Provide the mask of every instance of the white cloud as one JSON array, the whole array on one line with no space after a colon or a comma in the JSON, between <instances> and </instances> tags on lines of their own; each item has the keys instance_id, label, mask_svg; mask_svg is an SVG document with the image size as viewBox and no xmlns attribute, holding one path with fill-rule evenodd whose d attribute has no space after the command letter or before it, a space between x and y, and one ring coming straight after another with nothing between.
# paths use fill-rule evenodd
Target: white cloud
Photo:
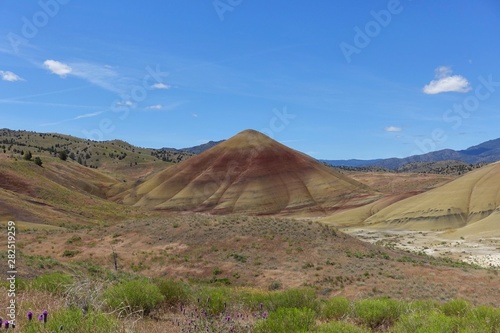
<instances>
[{"instance_id":1,"label":"white cloud","mask_svg":"<svg viewBox=\"0 0 500 333\"><path fill-rule=\"evenodd\" d=\"M22 81L23 79L14 73L10 71L0 71L0 77L5 81L15 82L16 81Z\"/></svg>"},{"instance_id":2,"label":"white cloud","mask_svg":"<svg viewBox=\"0 0 500 333\"><path fill-rule=\"evenodd\" d=\"M78 120L78 119L94 117L99 115L103 113L105 111L100 111L98 112L90 113L79 115L74 118L74 120Z\"/></svg>"},{"instance_id":3,"label":"white cloud","mask_svg":"<svg viewBox=\"0 0 500 333\"><path fill-rule=\"evenodd\" d=\"M423 92L427 94L437 94L445 92L455 92L466 93L472 89L467 79L460 75L451 75L452 71L450 67L445 66L441 66L435 69L435 80L433 80L428 84L423 87Z\"/></svg>"},{"instance_id":4,"label":"white cloud","mask_svg":"<svg viewBox=\"0 0 500 333\"><path fill-rule=\"evenodd\" d=\"M135 103L134 103L130 101L118 101L120 102L116 102L116 106L122 106L131 107L135 107Z\"/></svg>"},{"instance_id":5,"label":"white cloud","mask_svg":"<svg viewBox=\"0 0 500 333\"><path fill-rule=\"evenodd\" d=\"M170 89L171 87L172 86L162 83L157 83L152 85L152 88L157 89Z\"/></svg>"},{"instance_id":6,"label":"white cloud","mask_svg":"<svg viewBox=\"0 0 500 333\"><path fill-rule=\"evenodd\" d=\"M401 132L402 130L402 128L394 126L389 126L384 128L384 130L387 132Z\"/></svg>"},{"instance_id":7,"label":"white cloud","mask_svg":"<svg viewBox=\"0 0 500 333\"><path fill-rule=\"evenodd\" d=\"M59 75L59 76L64 78L65 77L72 72L72 68L66 64L53 60L47 60L42 64L54 74Z\"/></svg>"},{"instance_id":8,"label":"white cloud","mask_svg":"<svg viewBox=\"0 0 500 333\"><path fill-rule=\"evenodd\" d=\"M164 107L160 104L155 104L157 105L153 105L146 107L146 109L151 110L159 110L163 108Z\"/></svg>"}]
</instances>

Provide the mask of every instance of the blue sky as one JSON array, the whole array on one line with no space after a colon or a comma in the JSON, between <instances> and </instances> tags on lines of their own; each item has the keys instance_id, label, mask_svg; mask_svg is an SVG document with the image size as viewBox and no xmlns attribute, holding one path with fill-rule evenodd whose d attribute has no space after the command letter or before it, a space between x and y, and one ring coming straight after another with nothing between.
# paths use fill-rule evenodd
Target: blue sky
<instances>
[{"instance_id":1,"label":"blue sky","mask_svg":"<svg viewBox=\"0 0 500 333\"><path fill-rule=\"evenodd\" d=\"M402 157L444 148L461 149L500 136L498 129L500 115L500 3L494 0L474 1L415 0L361 1L208 0L204 1L166 0L137 1L53 0L27 1L3 0L0 5L0 127L69 134L90 139L107 140L118 138L143 147L186 147L229 137L247 128L260 130L286 145L321 159Z\"/></svg>"}]
</instances>

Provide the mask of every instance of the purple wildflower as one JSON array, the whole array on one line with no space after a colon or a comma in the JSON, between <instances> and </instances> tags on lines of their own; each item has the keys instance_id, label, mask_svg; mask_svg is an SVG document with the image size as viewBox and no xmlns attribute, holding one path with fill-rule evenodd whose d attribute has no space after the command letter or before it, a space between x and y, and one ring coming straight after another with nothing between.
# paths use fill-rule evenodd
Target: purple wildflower
<instances>
[{"instance_id":1,"label":"purple wildflower","mask_svg":"<svg viewBox=\"0 0 500 333\"><path fill-rule=\"evenodd\" d=\"M7 329L9 328L9 321L5 321L4 325L6 330Z\"/></svg>"},{"instance_id":2,"label":"purple wildflower","mask_svg":"<svg viewBox=\"0 0 500 333\"><path fill-rule=\"evenodd\" d=\"M38 317L39 322L40 321L43 321L43 314L40 314Z\"/></svg>"},{"instance_id":3,"label":"purple wildflower","mask_svg":"<svg viewBox=\"0 0 500 333\"><path fill-rule=\"evenodd\" d=\"M0 328L1 328L3 321L0 317Z\"/></svg>"},{"instance_id":4,"label":"purple wildflower","mask_svg":"<svg viewBox=\"0 0 500 333\"><path fill-rule=\"evenodd\" d=\"M33 315L33 314L30 310L27 314L28 320L31 322Z\"/></svg>"},{"instance_id":5,"label":"purple wildflower","mask_svg":"<svg viewBox=\"0 0 500 333\"><path fill-rule=\"evenodd\" d=\"M260 310L264 309L263 308L263 303L260 303Z\"/></svg>"},{"instance_id":6,"label":"purple wildflower","mask_svg":"<svg viewBox=\"0 0 500 333\"><path fill-rule=\"evenodd\" d=\"M45 310L42 312L43 318L44 323L45 323L47 322L48 312L49 311Z\"/></svg>"}]
</instances>

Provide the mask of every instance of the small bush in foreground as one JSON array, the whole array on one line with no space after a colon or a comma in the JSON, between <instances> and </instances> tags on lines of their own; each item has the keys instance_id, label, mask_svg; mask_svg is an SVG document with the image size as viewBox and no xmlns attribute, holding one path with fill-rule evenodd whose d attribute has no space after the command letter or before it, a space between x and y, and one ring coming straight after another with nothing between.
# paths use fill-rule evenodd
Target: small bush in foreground
<instances>
[{"instance_id":1,"label":"small bush in foreground","mask_svg":"<svg viewBox=\"0 0 500 333\"><path fill-rule=\"evenodd\" d=\"M138 312L142 314L147 315L163 301L164 297L159 290L158 286L146 279L137 279L135 280L131 280L112 286L105 291L104 298L107 306L113 310L119 311L120 314L125 313L131 313Z\"/></svg>"},{"instance_id":2,"label":"small bush in foreground","mask_svg":"<svg viewBox=\"0 0 500 333\"><path fill-rule=\"evenodd\" d=\"M441 310L445 315L450 316L455 316L462 317L466 315L469 311L470 307L470 305L467 301L460 299L456 299L458 300L452 300L446 303L441 306Z\"/></svg>"},{"instance_id":3,"label":"small bush in foreground","mask_svg":"<svg viewBox=\"0 0 500 333\"><path fill-rule=\"evenodd\" d=\"M289 333L300 332L307 332L311 330L315 323L315 312L308 308L304 308L300 309L296 308L281 308L269 314L267 320L262 320L257 323L254 328L254 332L259 333L281 333L285 332Z\"/></svg>"},{"instance_id":4,"label":"small bush in foreground","mask_svg":"<svg viewBox=\"0 0 500 333\"><path fill-rule=\"evenodd\" d=\"M58 295L63 295L66 291L69 286L74 282L71 276L67 274L58 272L54 272L52 273L44 274L37 277L31 282L31 288L35 290L46 291Z\"/></svg>"},{"instance_id":5,"label":"small bush in foreground","mask_svg":"<svg viewBox=\"0 0 500 333\"><path fill-rule=\"evenodd\" d=\"M118 322L116 319L111 316L98 312L91 311L83 315L81 309L68 309L66 310L61 310L50 313L46 324L44 325L43 321L39 321L35 318L24 328L23 332L29 333L48 332L63 332L82 333L86 332L99 333L108 333L117 332Z\"/></svg>"},{"instance_id":6,"label":"small bush in foreground","mask_svg":"<svg viewBox=\"0 0 500 333\"><path fill-rule=\"evenodd\" d=\"M345 317L349 314L350 308L350 303L348 299L344 297L333 297L324 303L319 316L323 319L335 320L339 320Z\"/></svg>"},{"instance_id":7,"label":"small bush in foreground","mask_svg":"<svg viewBox=\"0 0 500 333\"><path fill-rule=\"evenodd\" d=\"M317 312L319 311L319 302L316 296L314 289L310 288L300 288L296 289L291 289L283 291L263 292L241 292L238 297L240 298L243 304L251 310L257 310L261 303L267 311L274 311L280 308L309 308Z\"/></svg>"},{"instance_id":8,"label":"small bush in foreground","mask_svg":"<svg viewBox=\"0 0 500 333\"><path fill-rule=\"evenodd\" d=\"M176 281L169 279L158 279L154 281L158 288L160 292L164 297L164 302L172 306L179 304L186 304L189 302L190 294L189 286L182 282Z\"/></svg>"},{"instance_id":9,"label":"small bush in foreground","mask_svg":"<svg viewBox=\"0 0 500 333\"><path fill-rule=\"evenodd\" d=\"M456 332L457 324L456 319L437 312L432 312L430 313L414 313L402 316L395 326L393 330L394 333L448 333Z\"/></svg>"},{"instance_id":10,"label":"small bush in foreground","mask_svg":"<svg viewBox=\"0 0 500 333\"><path fill-rule=\"evenodd\" d=\"M356 317L362 324L372 328L376 328L382 326L390 326L399 318L402 312L402 307L399 301L387 299L368 299L357 301L354 305L354 313Z\"/></svg>"}]
</instances>

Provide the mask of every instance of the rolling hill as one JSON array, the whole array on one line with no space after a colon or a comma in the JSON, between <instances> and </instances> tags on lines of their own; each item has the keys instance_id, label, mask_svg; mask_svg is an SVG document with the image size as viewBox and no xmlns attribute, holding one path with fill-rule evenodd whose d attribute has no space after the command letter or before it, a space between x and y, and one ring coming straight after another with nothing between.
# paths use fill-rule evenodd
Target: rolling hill
<instances>
[{"instance_id":1,"label":"rolling hill","mask_svg":"<svg viewBox=\"0 0 500 333\"><path fill-rule=\"evenodd\" d=\"M486 233L495 233L500 235L500 221L499 217L500 207L500 161L471 172L447 184L420 194L401 200L396 201L385 198L376 203L330 216L324 221L346 225L358 225L397 229L438 230L466 228L475 234Z\"/></svg>"},{"instance_id":2,"label":"rolling hill","mask_svg":"<svg viewBox=\"0 0 500 333\"><path fill-rule=\"evenodd\" d=\"M53 225L74 225L92 223L100 223L125 218L130 211L137 210L130 207L124 207L107 199L110 192L121 191L124 182L91 168L85 167L73 161L63 161L58 158L49 156L43 157L43 165L39 166L31 161L13 159L0 154L0 221L14 220L21 223L37 223Z\"/></svg>"},{"instance_id":3,"label":"rolling hill","mask_svg":"<svg viewBox=\"0 0 500 333\"><path fill-rule=\"evenodd\" d=\"M57 157L61 154L66 154L67 160L76 162L84 166L105 172L114 177L130 180L152 173L174 163L178 163L194 155L186 152L164 149L153 149L137 147L121 140L115 140L99 142L56 133L40 133L20 130L0 129L0 155L14 160L23 158L24 153L29 151L35 156L44 157Z\"/></svg>"},{"instance_id":4,"label":"rolling hill","mask_svg":"<svg viewBox=\"0 0 500 333\"><path fill-rule=\"evenodd\" d=\"M338 209L357 206L374 200L378 195L365 185L353 180L305 155L289 148L256 131L246 130L206 151L181 163L168 168L150 178L138 186L126 192L123 198L123 203L157 209L207 212L220 214L227 213L272 214L285 213L330 212Z\"/></svg>"}]
</instances>

